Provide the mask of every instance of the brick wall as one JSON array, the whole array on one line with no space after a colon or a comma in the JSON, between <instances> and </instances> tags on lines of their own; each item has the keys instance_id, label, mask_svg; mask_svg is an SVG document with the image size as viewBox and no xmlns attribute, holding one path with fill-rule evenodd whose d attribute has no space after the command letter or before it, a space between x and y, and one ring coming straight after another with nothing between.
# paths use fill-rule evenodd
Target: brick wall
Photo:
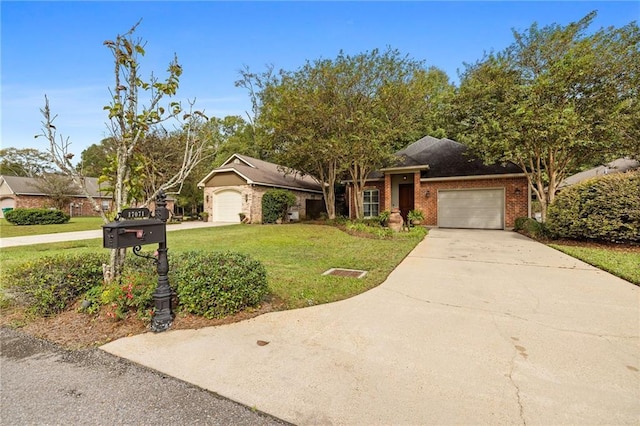
<instances>
[{"instance_id":1,"label":"brick wall","mask_svg":"<svg viewBox=\"0 0 640 426\"><path fill-rule=\"evenodd\" d=\"M99 211L95 211L92 204L85 198L79 197L74 199L69 203L68 203L62 211L67 214L72 213L72 216L98 216L100 215ZM15 208L51 208L55 206L55 204L49 197L41 196L33 196L21 195L15 197ZM109 200L109 209L112 205L111 200ZM101 200L96 200L101 204ZM73 203L73 207L69 205Z\"/></svg>"},{"instance_id":2,"label":"brick wall","mask_svg":"<svg viewBox=\"0 0 640 426\"><path fill-rule=\"evenodd\" d=\"M505 188L505 228L513 228L516 217L528 216L529 210L529 201L528 184L525 177L517 177L480 179L435 180L421 181L418 172L414 174L414 208L422 210L425 216L424 224L430 226L437 226L437 198L438 190L462 189ZM377 188L380 192L380 211L390 210L391 202L391 175L386 175L384 181L374 181L369 183L365 189ZM351 218L355 218L353 203L354 192L351 185L349 193L350 197L350 212ZM429 196L424 196L428 190Z\"/></svg>"},{"instance_id":3,"label":"brick wall","mask_svg":"<svg viewBox=\"0 0 640 426\"><path fill-rule=\"evenodd\" d=\"M247 217L249 223L260 223L262 220L262 198L265 192L274 188L262 186L240 185L236 186L214 187L204 187L204 211L208 212L212 221L213 215L213 199L216 192L222 190L233 190L240 192L242 201L242 211ZM306 217L306 199L321 200L323 195L304 191L290 190L296 197L296 205L290 210L297 211L301 220Z\"/></svg>"},{"instance_id":4,"label":"brick wall","mask_svg":"<svg viewBox=\"0 0 640 426\"><path fill-rule=\"evenodd\" d=\"M252 223L261 223L262 219L262 197L267 191L274 188L269 187L256 186L252 187L248 187L250 190L248 194L248 202L243 197L243 212L248 213L249 221ZM302 220L306 218L306 199L319 200L323 198L323 195L304 191L292 190L288 190L296 196L296 204L291 209L292 212L298 212L299 220Z\"/></svg>"},{"instance_id":5,"label":"brick wall","mask_svg":"<svg viewBox=\"0 0 640 426\"><path fill-rule=\"evenodd\" d=\"M430 226L437 226L437 196L438 190L464 189L477 189L504 188L505 192L505 228L513 228L516 217L528 216L529 206L528 184L525 177L516 177L512 178L479 179L461 180L427 181L420 181L420 191L416 193L415 202L416 209L422 210L425 215L425 219L424 224ZM425 196L426 191L429 191L429 197Z\"/></svg>"}]
</instances>

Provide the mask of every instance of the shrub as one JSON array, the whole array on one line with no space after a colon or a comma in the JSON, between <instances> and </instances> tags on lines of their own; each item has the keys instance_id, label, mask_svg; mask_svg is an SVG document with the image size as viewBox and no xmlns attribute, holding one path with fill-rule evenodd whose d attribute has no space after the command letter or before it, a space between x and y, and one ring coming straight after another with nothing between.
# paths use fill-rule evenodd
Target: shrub
<instances>
[{"instance_id":1,"label":"shrub","mask_svg":"<svg viewBox=\"0 0 640 426\"><path fill-rule=\"evenodd\" d=\"M415 238L422 239L429 232L426 228L418 226L409 228L407 232L395 232L390 228L381 226L377 217L357 220L346 222L345 228L348 232L380 239L392 239L396 238L401 239L408 239Z\"/></svg>"},{"instance_id":2,"label":"shrub","mask_svg":"<svg viewBox=\"0 0 640 426\"><path fill-rule=\"evenodd\" d=\"M158 280L157 269L153 263L146 259L132 256L127 256L122 274L119 281L105 286L101 286L101 290L99 294L99 298L90 301L94 303L107 305L107 316L116 319L125 319L129 312L135 312L139 318L144 319L150 318L153 306L153 293L156 289Z\"/></svg>"},{"instance_id":3,"label":"shrub","mask_svg":"<svg viewBox=\"0 0 640 426\"><path fill-rule=\"evenodd\" d=\"M520 232L532 238L537 239L543 238L546 234L544 225L536 220L532 218L526 217L519 217L515 219L514 231Z\"/></svg>"},{"instance_id":4,"label":"shrub","mask_svg":"<svg viewBox=\"0 0 640 426\"><path fill-rule=\"evenodd\" d=\"M420 222L424 220L424 213L420 210L412 210L408 212L407 218L410 225L413 221Z\"/></svg>"},{"instance_id":5,"label":"shrub","mask_svg":"<svg viewBox=\"0 0 640 426\"><path fill-rule=\"evenodd\" d=\"M244 308L258 305L268 293L266 270L260 262L246 255L233 252L218 252L208 253L192 251L180 254L179 258L173 260L173 273L170 279L171 284L176 290L179 302L180 308L188 312L210 318L217 318L238 312Z\"/></svg>"},{"instance_id":6,"label":"shrub","mask_svg":"<svg viewBox=\"0 0 640 426\"><path fill-rule=\"evenodd\" d=\"M379 219L380 225L385 226L387 226L391 213L389 210L385 210L378 215Z\"/></svg>"},{"instance_id":7,"label":"shrub","mask_svg":"<svg viewBox=\"0 0 640 426\"><path fill-rule=\"evenodd\" d=\"M547 219L547 227L551 235L555 238L585 239L612 242L640 242L640 171L608 175L586 181L568 188L559 193L548 210Z\"/></svg>"},{"instance_id":8,"label":"shrub","mask_svg":"<svg viewBox=\"0 0 640 426\"><path fill-rule=\"evenodd\" d=\"M262 198L262 223L276 223L277 219L284 220L289 210L296 202L295 195L289 191L281 189L273 189L265 192Z\"/></svg>"},{"instance_id":9,"label":"shrub","mask_svg":"<svg viewBox=\"0 0 640 426\"><path fill-rule=\"evenodd\" d=\"M15 225L33 225L56 224L61 224L69 222L70 217L61 211L53 209L35 209L19 208L7 212L5 215L7 221Z\"/></svg>"},{"instance_id":10,"label":"shrub","mask_svg":"<svg viewBox=\"0 0 640 426\"><path fill-rule=\"evenodd\" d=\"M107 261L107 254L87 253L73 256L65 255L49 256L25 263L6 272L3 277L3 284L9 293L19 302L28 306L28 311L34 314L42 316L48 316L62 311L76 301L78 297L93 287L102 284L103 279L102 264Z\"/></svg>"}]
</instances>

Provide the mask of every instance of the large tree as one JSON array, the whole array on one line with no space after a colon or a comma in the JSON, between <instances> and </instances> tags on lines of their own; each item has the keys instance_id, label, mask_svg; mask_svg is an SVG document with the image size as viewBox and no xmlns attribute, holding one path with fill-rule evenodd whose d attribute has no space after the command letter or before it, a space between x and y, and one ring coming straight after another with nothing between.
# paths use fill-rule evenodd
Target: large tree
<instances>
[{"instance_id":1,"label":"large tree","mask_svg":"<svg viewBox=\"0 0 640 426\"><path fill-rule=\"evenodd\" d=\"M393 161L393 152L419 137L421 131L430 126L439 126L435 115L429 116L429 89L436 87L440 90L449 83L447 79L440 85L435 75L442 76L442 72L434 68L425 69L422 62L414 60L391 48L381 52L377 49L352 56L341 52L334 60L324 59L309 61L296 71L281 71L278 77L267 81L260 93L261 107L259 121L266 130L265 136L275 157L281 164L313 176L324 184L324 195L329 218L335 217L335 203L334 184L345 174L354 182L355 196L355 213L358 218L363 215L362 192L369 173ZM426 124L425 117L433 118L432 123Z\"/></svg>"},{"instance_id":2,"label":"large tree","mask_svg":"<svg viewBox=\"0 0 640 426\"><path fill-rule=\"evenodd\" d=\"M32 148L19 149L10 147L4 149L0 149L0 175L5 175L27 177L37 177L54 171L54 166L46 153Z\"/></svg>"},{"instance_id":3,"label":"large tree","mask_svg":"<svg viewBox=\"0 0 640 426\"><path fill-rule=\"evenodd\" d=\"M594 11L577 22L564 26L554 24L540 28L536 23L522 33L513 30L515 42L503 51L490 54L476 64L466 65L455 101L457 116L463 129L457 137L488 163L512 161L526 173L531 187L541 204L544 221L547 206L553 201L558 187L567 174L584 164L615 154L631 153L630 146L638 146L638 123L640 119L638 101L640 58L638 47L640 35L636 22L621 28L606 28L588 34L587 30L596 15Z\"/></svg>"},{"instance_id":4,"label":"large tree","mask_svg":"<svg viewBox=\"0 0 640 426\"><path fill-rule=\"evenodd\" d=\"M110 160L111 172L109 177L115 209L119 211L128 206L135 199L144 207L161 191L171 192L179 189L184 180L203 157L209 146L206 139L200 138L196 129L205 117L201 113L190 110L182 118L183 111L180 102L171 101L166 105L166 99L176 95L182 70L176 57L169 63L166 78L162 80L152 75L146 80L140 75L140 62L145 53L145 43L142 39L133 37L139 22L126 33L104 42L114 57L114 86L110 89L111 101L104 109L108 112L110 137L113 147L113 154ZM170 149L180 153L180 166L175 174L163 176L163 181L154 186L154 192L143 191L140 175L145 166L145 154L154 148L144 146L149 143L148 134L169 120L179 118L186 136ZM89 200L102 215L104 220L108 220L96 200L92 198L84 184L82 171L71 164L70 140L58 134L54 122L56 116L51 113L47 96L43 110L42 136L49 142L49 155L59 169L72 178L77 186L81 187ZM107 280L119 277L125 254L124 250L113 250L110 264L104 274ZM147 195L144 200L139 199L143 195Z\"/></svg>"},{"instance_id":5,"label":"large tree","mask_svg":"<svg viewBox=\"0 0 640 426\"><path fill-rule=\"evenodd\" d=\"M112 137L102 139L98 144L93 144L81 152L81 159L76 167L83 176L100 177L110 165L110 159L115 158L116 142Z\"/></svg>"},{"instance_id":6,"label":"large tree","mask_svg":"<svg viewBox=\"0 0 640 426\"><path fill-rule=\"evenodd\" d=\"M254 136L254 127L240 116L227 116L221 119L217 118L211 120L208 124L211 139L217 141L218 145L218 149L212 164L213 167L218 167L232 155L235 153L241 154L261 159L268 160L264 150L257 142Z\"/></svg>"}]
</instances>

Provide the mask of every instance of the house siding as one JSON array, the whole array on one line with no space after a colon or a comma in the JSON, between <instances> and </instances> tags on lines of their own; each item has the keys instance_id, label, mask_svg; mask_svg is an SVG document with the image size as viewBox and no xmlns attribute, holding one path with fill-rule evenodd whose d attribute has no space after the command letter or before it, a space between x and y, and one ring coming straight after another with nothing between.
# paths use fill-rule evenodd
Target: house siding
<instances>
[{"instance_id":1,"label":"house siding","mask_svg":"<svg viewBox=\"0 0 640 426\"><path fill-rule=\"evenodd\" d=\"M206 182L206 186L213 186L217 187L228 186L241 186L247 183L244 179L239 176L234 172L220 172L213 176L210 180Z\"/></svg>"}]
</instances>

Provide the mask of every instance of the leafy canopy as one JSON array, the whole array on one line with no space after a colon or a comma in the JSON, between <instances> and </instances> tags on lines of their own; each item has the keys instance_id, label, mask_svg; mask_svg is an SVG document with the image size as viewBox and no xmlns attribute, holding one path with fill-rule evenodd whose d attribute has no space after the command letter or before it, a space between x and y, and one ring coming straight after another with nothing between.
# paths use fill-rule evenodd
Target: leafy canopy
<instances>
[{"instance_id":1,"label":"leafy canopy","mask_svg":"<svg viewBox=\"0 0 640 426\"><path fill-rule=\"evenodd\" d=\"M634 145L637 154L640 109L638 103L640 56L638 49L640 34L637 24L633 22L621 28L600 29L589 34L588 29L597 13L592 12L577 22L564 26L555 24L543 27L534 24L522 34L513 30L514 42L504 51L489 54L482 60L465 67L455 102L455 111L462 128L458 139L468 145L487 163L513 161L526 173L533 189L541 203L544 217L546 206L552 202L557 188L566 175L582 165L601 161L620 154L631 155Z\"/></svg>"}]
</instances>

